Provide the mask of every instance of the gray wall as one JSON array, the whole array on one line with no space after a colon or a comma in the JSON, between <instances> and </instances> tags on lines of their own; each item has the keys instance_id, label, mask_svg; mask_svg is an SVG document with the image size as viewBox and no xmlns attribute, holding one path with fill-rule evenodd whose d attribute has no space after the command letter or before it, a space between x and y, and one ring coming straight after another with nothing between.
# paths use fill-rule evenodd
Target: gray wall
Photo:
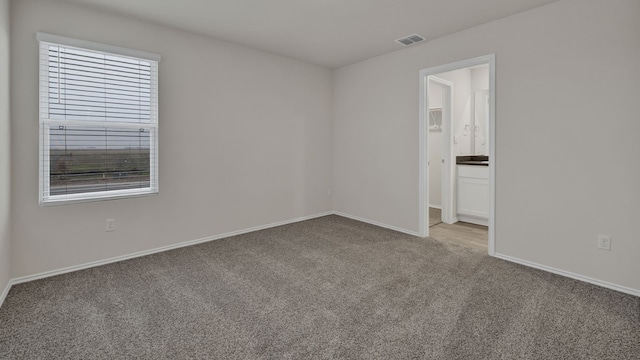
<instances>
[{"instance_id":1,"label":"gray wall","mask_svg":"<svg viewBox=\"0 0 640 360\"><path fill-rule=\"evenodd\" d=\"M500 254L640 291L640 241L637 224L640 213L640 172L637 165L640 151L637 145L640 132L637 103L640 98L640 3L636 0L565 0L541 7L407 49L371 59L339 69L334 76L334 210L412 231L418 232L418 107L418 70L491 53L496 53L497 106L496 123L496 251ZM597 250L596 240L599 233L613 236L611 252Z\"/></svg>"},{"instance_id":2,"label":"gray wall","mask_svg":"<svg viewBox=\"0 0 640 360\"><path fill-rule=\"evenodd\" d=\"M20 0L11 2L12 77L20 80L12 82L12 218L12 274L15 278L225 233L326 212L332 209L331 198L326 195L332 179L331 148L332 73L328 69L140 21L55 1ZM161 54L159 86L159 137L160 195L150 197L48 207L38 206L38 44L35 37L37 31L45 32ZM116 232L104 233L106 218L116 218Z\"/></svg>"},{"instance_id":3,"label":"gray wall","mask_svg":"<svg viewBox=\"0 0 640 360\"><path fill-rule=\"evenodd\" d=\"M0 0L0 297L1 297L11 277L10 268L10 224L9 220L10 210L10 124L9 69L9 44L10 40L9 35L9 0Z\"/></svg>"}]
</instances>

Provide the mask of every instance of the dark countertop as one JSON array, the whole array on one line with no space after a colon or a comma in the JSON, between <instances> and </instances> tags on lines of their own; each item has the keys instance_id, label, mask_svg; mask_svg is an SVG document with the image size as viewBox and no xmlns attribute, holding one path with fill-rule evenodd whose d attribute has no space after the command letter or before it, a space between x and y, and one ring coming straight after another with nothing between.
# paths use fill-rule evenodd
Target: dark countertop
<instances>
[{"instance_id":1,"label":"dark countertop","mask_svg":"<svg viewBox=\"0 0 640 360\"><path fill-rule=\"evenodd\" d=\"M485 155L466 155L464 156L457 156L456 159L456 164L459 165L467 165L484 166L488 166L489 164L489 157Z\"/></svg>"}]
</instances>

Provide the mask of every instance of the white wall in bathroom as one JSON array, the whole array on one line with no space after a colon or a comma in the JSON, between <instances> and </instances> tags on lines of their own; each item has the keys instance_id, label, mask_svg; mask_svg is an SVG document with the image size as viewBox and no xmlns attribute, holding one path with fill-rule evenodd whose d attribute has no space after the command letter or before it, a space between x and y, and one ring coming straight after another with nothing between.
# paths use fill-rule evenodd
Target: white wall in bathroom
<instances>
[{"instance_id":1,"label":"white wall in bathroom","mask_svg":"<svg viewBox=\"0 0 640 360\"><path fill-rule=\"evenodd\" d=\"M465 125L468 125L470 121L471 108L470 97L471 93L470 89L471 85L471 73L470 69L466 68L439 74L438 73L437 77L444 79L453 83L452 116L453 128L452 128L454 136L458 136L459 140L457 144L453 143L453 155L467 155L471 152L469 131L465 131Z\"/></svg>"},{"instance_id":2,"label":"white wall in bathroom","mask_svg":"<svg viewBox=\"0 0 640 360\"><path fill-rule=\"evenodd\" d=\"M476 127L475 140L475 154L483 154L488 155L489 151L489 147L487 145L488 129L487 112L487 105L485 100L483 104L476 104L476 92L481 91L488 91L489 87L489 65L483 65L485 66L472 68L470 72L470 80L471 92L470 92L472 108L472 114L474 119L474 123Z\"/></svg>"},{"instance_id":3,"label":"white wall in bathroom","mask_svg":"<svg viewBox=\"0 0 640 360\"><path fill-rule=\"evenodd\" d=\"M428 96L429 104L429 109L433 109L442 108L443 100L443 96L442 87L439 83L431 82L429 84L429 98Z\"/></svg>"},{"instance_id":4,"label":"white wall in bathroom","mask_svg":"<svg viewBox=\"0 0 640 360\"><path fill-rule=\"evenodd\" d=\"M480 90L489 90L489 66L485 65L480 67L475 67L471 69L470 74L471 77L470 80L471 91L474 92Z\"/></svg>"}]
</instances>

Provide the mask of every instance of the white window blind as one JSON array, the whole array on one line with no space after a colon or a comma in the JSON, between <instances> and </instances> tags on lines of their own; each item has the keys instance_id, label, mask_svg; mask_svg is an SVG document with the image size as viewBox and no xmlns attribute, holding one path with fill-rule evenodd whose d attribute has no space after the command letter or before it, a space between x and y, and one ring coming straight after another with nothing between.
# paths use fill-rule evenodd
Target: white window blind
<instances>
[{"instance_id":1,"label":"white window blind","mask_svg":"<svg viewBox=\"0 0 640 360\"><path fill-rule=\"evenodd\" d=\"M158 118L157 109L158 65L159 57L152 54L146 58L134 57L126 54L146 54L131 50L39 33L40 53L40 204L50 204L87 201L154 194L158 192ZM99 50L105 47L109 52Z\"/></svg>"}]
</instances>

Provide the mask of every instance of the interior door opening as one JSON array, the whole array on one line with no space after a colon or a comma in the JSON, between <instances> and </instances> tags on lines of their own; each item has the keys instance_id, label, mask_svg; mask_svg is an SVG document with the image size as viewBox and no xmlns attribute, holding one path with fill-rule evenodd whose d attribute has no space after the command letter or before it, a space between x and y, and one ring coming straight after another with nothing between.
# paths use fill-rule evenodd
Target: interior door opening
<instances>
[{"instance_id":1,"label":"interior door opening","mask_svg":"<svg viewBox=\"0 0 640 360\"><path fill-rule=\"evenodd\" d=\"M420 197L420 235L429 236L431 232L443 237L450 237L456 241L462 241L468 246L486 248L489 254L493 255L495 251L494 225L495 199L495 55L490 55L422 70L420 74Z\"/></svg>"}]
</instances>

